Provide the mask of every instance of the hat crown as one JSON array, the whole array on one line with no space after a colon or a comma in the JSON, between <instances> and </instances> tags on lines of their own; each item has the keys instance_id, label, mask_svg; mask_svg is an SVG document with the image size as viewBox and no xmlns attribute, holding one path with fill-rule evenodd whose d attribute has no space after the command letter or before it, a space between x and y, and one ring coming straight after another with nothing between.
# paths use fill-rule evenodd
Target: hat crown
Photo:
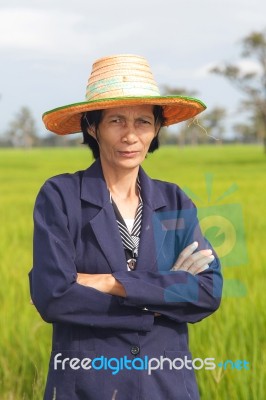
<instances>
[{"instance_id":1,"label":"hat crown","mask_svg":"<svg viewBox=\"0 0 266 400\"><path fill-rule=\"evenodd\" d=\"M152 73L149 65L146 59L140 56L128 54L124 54L101 58L95 61L92 67L92 71L88 81L86 92L86 100L89 101L122 97L131 97L160 96L159 90Z\"/></svg>"},{"instance_id":2,"label":"hat crown","mask_svg":"<svg viewBox=\"0 0 266 400\"><path fill-rule=\"evenodd\" d=\"M164 122L166 126L192 118L204 110L206 107L200 100L178 95L165 96L161 96L147 60L143 57L130 54L117 55L100 58L94 62L88 82L86 93L86 100L78 103L71 104L48 111L43 114L43 120L47 129L61 135L80 132L81 128L81 119L85 112L120 107L131 107L143 105L159 106L163 108Z\"/></svg>"}]
</instances>

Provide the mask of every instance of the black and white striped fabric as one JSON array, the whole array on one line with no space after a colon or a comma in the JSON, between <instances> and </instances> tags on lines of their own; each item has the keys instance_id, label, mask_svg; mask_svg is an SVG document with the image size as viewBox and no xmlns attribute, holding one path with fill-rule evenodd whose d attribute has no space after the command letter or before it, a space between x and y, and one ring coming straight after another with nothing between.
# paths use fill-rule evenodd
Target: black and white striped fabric
<instances>
[{"instance_id":1,"label":"black and white striped fabric","mask_svg":"<svg viewBox=\"0 0 266 400\"><path fill-rule=\"evenodd\" d=\"M141 196L141 191L139 179L138 178L137 183L139 194L139 204L136 213L133 226L131 233L130 233L124 220L119 211L117 206L113 200L110 195L110 200L113 206L116 217L121 238L125 252L127 261L127 265L130 270L135 269L136 264L136 260L138 256L138 252L140 237L141 228L142 214L143 204Z\"/></svg>"}]
</instances>

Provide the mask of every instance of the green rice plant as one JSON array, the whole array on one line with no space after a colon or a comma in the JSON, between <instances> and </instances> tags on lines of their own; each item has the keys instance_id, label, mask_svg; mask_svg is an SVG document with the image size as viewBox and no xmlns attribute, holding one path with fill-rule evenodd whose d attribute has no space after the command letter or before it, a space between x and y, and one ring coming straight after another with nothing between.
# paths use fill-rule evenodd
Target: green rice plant
<instances>
[{"instance_id":1,"label":"green rice plant","mask_svg":"<svg viewBox=\"0 0 266 400\"><path fill-rule=\"evenodd\" d=\"M199 369L196 373L202 399L263 400L266 395L265 383L266 379L265 356L266 301L265 280L266 256L263 243L266 238L266 160L260 148L256 146L217 146L179 148L175 147L164 147L145 160L144 167L151 177L177 183L191 196L199 209L208 207L238 205L242 212L246 255L235 265L223 266L224 286L224 295L221 306L215 314L197 324L189 325L190 339L190 347L194 358L215 358L216 362L247 360L249 369L233 369L231 365L213 370ZM32 262L32 210L38 190L48 177L64 172L71 172L88 167L93 160L87 148L58 149L10 150L6 149L0 150L0 272L1 276L0 293L1 306L0 310L1 330L0 353L0 398L4 400L40 400L44 389L51 343L51 326L43 322L30 301L28 282L28 275Z\"/></svg>"}]
</instances>

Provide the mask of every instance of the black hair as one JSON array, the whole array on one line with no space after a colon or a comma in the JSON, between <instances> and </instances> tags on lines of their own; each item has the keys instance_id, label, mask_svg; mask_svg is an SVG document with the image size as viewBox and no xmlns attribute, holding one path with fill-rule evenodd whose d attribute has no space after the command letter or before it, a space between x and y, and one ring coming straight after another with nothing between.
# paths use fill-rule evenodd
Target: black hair
<instances>
[{"instance_id":1,"label":"black hair","mask_svg":"<svg viewBox=\"0 0 266 400\"><path fill-rule=\"evenodd\" d=\"M81 130L83 134L83 144L88 145L92 152L95 159L99 158L100 155L99 146L95 138L88 133L88 128L94 127L93 128L97 134L100 122L101 122L103 110L95 110L88 112L82 114L81 121ZM155 105L153 108L153 113L156 126L158 123L160 127L164 124L165 120L163 113L163 107ZM149 154L153 152L159 148L159 138L158 136L160 129L159 129L158 133L153 139L148 150Z\"/></svg>"}]
</instances>

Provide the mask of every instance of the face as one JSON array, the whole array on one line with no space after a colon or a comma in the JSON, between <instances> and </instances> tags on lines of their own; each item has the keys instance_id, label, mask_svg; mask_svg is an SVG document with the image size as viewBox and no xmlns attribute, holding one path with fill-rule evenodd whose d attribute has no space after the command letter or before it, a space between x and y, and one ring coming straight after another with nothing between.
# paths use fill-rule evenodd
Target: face
<instances>
[{"instance_id":1,"label":"face","mask_svg":"<svg viewBox=\"0 0 266 400\"><path fill-rule=\"evenodd\" d=\"M102 115L102 119L99 125L97 133L89 132L98 140L100 151L100 158L103 166L114 169L130 169L138 167L145 158L152 140L155 136L159 128L155 124L153 112L153 106L147 105L132 107L122 107L104 110Z\"/></svg>"}]
</instances>

